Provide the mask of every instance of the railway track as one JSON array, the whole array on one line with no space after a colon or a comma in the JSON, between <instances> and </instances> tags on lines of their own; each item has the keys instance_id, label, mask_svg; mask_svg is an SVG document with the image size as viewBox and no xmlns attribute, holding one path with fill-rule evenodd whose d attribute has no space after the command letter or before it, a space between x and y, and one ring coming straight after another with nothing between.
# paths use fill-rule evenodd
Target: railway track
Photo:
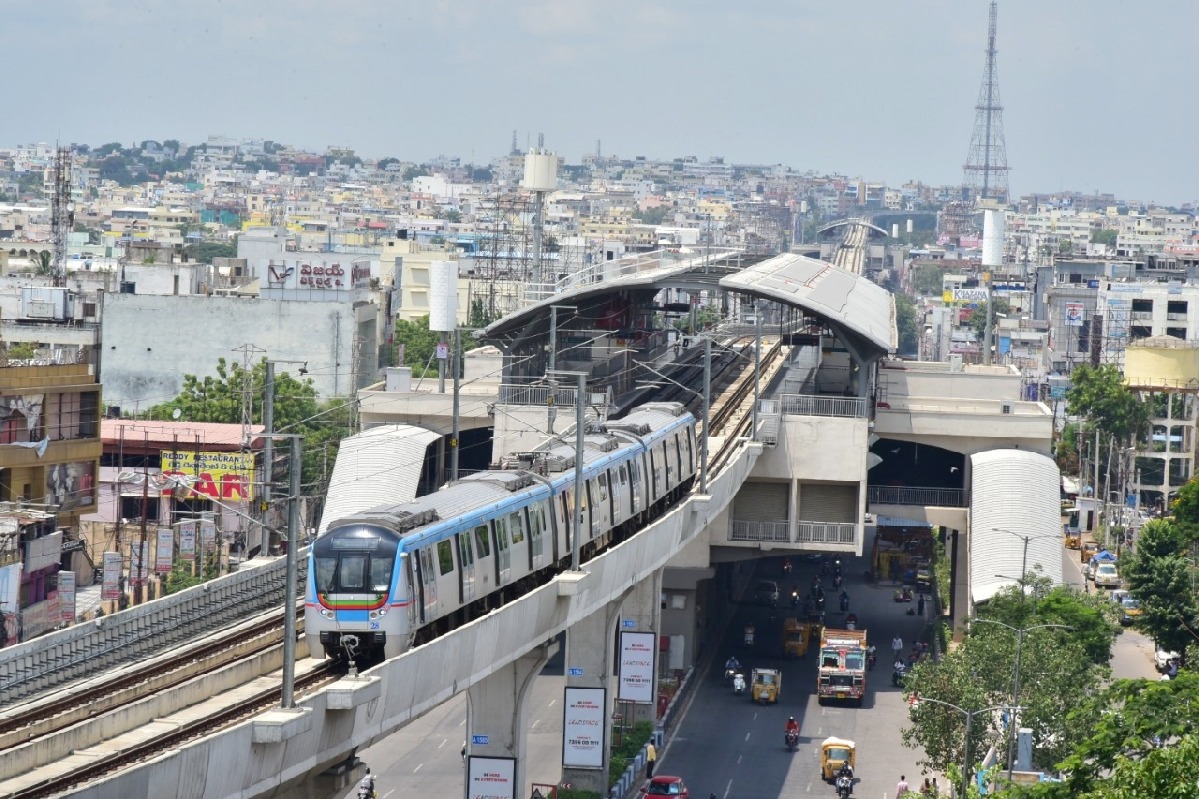
<instances>
[{"instance_id":1,"label":"railway track","mask_svg":"<svg viewBox=\"0 0 1199 799\"><path fill-rule=\"evenodd\" d=\"M176 713L192 708L239 685L249 684L276 670L282 662L284 609L280 608L207 639L21 707L13 708L0 715L0 794L7 796L49 796L92 778L81 774L99 775L140 759L151 748L159 753L170 747L162 736L87 761L86 768L72 768L69 775L49 776L32 794L23 792L39 769L50 771L73 753L100 746ZM232 719L240 719L278 700L279 687L260 690L234 708L223 709L206 718L174 726L167 739L189 731L195 736L214 729ZM311 687L316 678L311 673L302 680L297 677L297 688ZM315 671L330 675L326 664Z\"/></svg>"},{"instance_id":2,"label":"railway track","mask_svg":"<svg viewBox=\"0 0 1199 799\"><path fill-rule=\"evenodd\" d=\"M710 427L709 438L718 436L723 439L710 458L709 468L712 473L716 473L727 463L742 437L752 434L753 416L752 399L755 382L754 370L747 370L722 397L718 405L714 406L710 415ZM782 359L782 340L775 340L762 355L758 371L764 385L769 383L769 374ZM748 399L751 405L747 414L745 406Z\"/></svg>"}]
</instances>

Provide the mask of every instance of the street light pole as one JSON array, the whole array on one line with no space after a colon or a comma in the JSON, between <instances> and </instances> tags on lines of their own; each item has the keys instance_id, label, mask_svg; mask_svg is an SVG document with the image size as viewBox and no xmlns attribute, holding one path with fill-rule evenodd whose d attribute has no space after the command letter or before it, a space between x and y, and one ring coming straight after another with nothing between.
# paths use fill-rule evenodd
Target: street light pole
<instances>
[{"instance_id":1,"label":"street light pole","mask_svg":"<svg viewBox=\"0 0 1199 799\"><path fill-rule=\"evenodd\" d=\"M1015 713L1020 707L1019 701L1022 647L1023 639L1026 632L1038 629L1056 628L1070 630L1075 629L1069 625L1055 624L1044 624L1023 628L1017 628L997 620L982 618L974 618L973 622L990 623L1004 627L1016 633L1017 637L1017 644L1014 668L1013 699L1012 704L1013 714L1009 717L1008 734L1008 749L1007 778L1010 783L1012 779L1016 722Z\"/></svg>"},{"instance_id":2,"label":"street light pole","mask_svg":"<svg viewBox=\"0 0 1199 799\"><path fill-rule=\"evenodd\" d=\"M453 378L451 451L451 480L456 481L459 476L459 464L460 412L460 368L462 354L461 349L461 331L457 326L454 331L452 358Z\"/></svg>"},{"instance_id":3,"label":"street light pole","mask_svg":"<svg viewBox=\"0 0 1199 799\"><path fill-rule=\"evenodd\" d=\"M701 450L700 490L702 494L707 494L708 490L709 430L709 425L711 378L711 338L704 337L704 368L702 420L703 429L702 433Z\"/></svg>"},{"instance_id":4,"label":"street light pole","mask_svg":"<svg viewBox=\"0 0 1199 799\"><path fill-rule=\"evenodd\" d=\"M298 568L297 561L297 548L300 537L300 507L299 496L301 485L301 436L292 434L290 451L291 457L289 495L288 536L286 555L285 618L283 671L283 681L281 697L281 708L294 708L295 661L296 657L296 604Z\"/></svg>"},{"instance_id":5,"label":"street light pole","mask_svg":"<svg viewBox=\"0 0 1199 799\"><path fill-rule=\"evenodd\" d=\"M970 748L972 728L972 720L974 715L1002 709L1015 710L1009 706L1003 705L994 706L973 711L969 711L957 705L939 700L919 696L918 702L929 702L957 710L965 715L966 719L965 736L963 748L962 779L962 798L968 795L967 790L970 780Z\"/></svg>"}]
</instances>

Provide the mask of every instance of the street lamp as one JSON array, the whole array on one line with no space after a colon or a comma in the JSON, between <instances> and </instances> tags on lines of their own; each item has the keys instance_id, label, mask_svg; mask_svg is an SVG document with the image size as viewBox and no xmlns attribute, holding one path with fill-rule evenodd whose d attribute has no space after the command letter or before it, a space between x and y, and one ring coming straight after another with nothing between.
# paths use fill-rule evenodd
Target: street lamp
<instances>
[{"instance_id":1,"label":"street lamp","mask_svg":"<svg viewBox=\"0 0 1199 799\"><path fill-rule=\"evenodd\" d=\"M956 710L964 714L966 718L962 771L962 797L968 796L967 787L970 781L970 748L972 724L973 717L978 714L993 712L997 710L1006 709L1010 711L1018 709L1007 705L998 705L972 711L967 710L957 705L939 700L919 696L913 708L923 702L929 702Z\"/></svg>"},{"instance_id":2,"label":"street lamp","mask_svg":"<svg viewBox=\"0 0 1199 799\"><path fill-rule=\"evenodd\" d=\"M1008 762L1007 775L1009 783L1012 778L1016 721L1014 713L1019 709L1020 675L1021 667L1022 643L1026 632L1038 629L1056 628L1070 630L1075 629L1068 625L1048 623L1022 628L1017 628L1004 622L985 618L973 618L974 622L995 624L1015 632L1017 636L1017 645L1015 657L1014 672L1013 697L1012 701L1013 715L1009 720L1008 737Z\"/></svg>"},{"instance_id":3,"label":"street lamp","mask_svg":"<svg viewBox=\"0 0 1199 799\"><path fill-rule=\"evenodd\" d=\"M1040 539L1052 539L1057 540L1058 536L1052 536L1043 534L1025 535L1004 528L992 527L991 530L995 532L1001 532L1009 534L1021 539L1023 542L1023 548L1022 565L1020 573L1020 582L1022 589L1022 603L1024 596L1024 587L1026 582L1028 549L1030 541ZM1004 575L994 575L1001 578Z\"/></svg>"}]
</instances>

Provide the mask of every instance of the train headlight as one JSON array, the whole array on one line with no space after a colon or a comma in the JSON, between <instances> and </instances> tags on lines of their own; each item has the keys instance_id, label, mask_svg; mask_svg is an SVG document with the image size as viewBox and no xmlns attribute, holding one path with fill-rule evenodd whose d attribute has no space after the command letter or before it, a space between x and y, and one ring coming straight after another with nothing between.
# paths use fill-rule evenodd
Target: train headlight
<instances>
[{"instance_id":1,"label":"train headlight","mask_svg":"<svg viewBox=\"0 0 1199 799\"><path fill-rule=\"evenodd\" d=\"M378 618L379 614L378 611L370 611L369 614L369 618L374 619Z\"/></svg>"},{"instance_id":2,"label":"train headlight","mask_svg":"<svg viewBox=\"0 0 1199 799\"><path fill-rule=\"evenodd\" d=\"M381 617L386 615L387 611L385 608L378 611L378 615Z\"/></svg>"},{"instance_id":3,"label":"train headlight","mask_svg":"<svg viewBox=\"0 0 1199 799\"><path fill-rule=\"evenodd\" d=\"M320 610L320 614L325 617L329 617L332 615L330 611L329 610L325 608L321 608Z\"/></svg>"}]
</instances>

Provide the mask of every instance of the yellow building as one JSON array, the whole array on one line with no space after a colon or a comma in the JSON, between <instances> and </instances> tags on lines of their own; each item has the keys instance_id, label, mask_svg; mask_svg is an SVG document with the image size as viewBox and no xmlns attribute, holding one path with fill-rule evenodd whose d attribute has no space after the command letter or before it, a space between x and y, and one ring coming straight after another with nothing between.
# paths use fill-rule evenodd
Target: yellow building
<instances>
[{"instance_id":1,"label":"yellow building","mask_svg":"<svg viewBox=\"0 0 1199 799\"><path fill-rule=\"evenodd\" d=\"M1141 493L1141 506L1165 510L1172 496L1195 474L1196 424L1199 410L1199 342L1167 336L1139 339L1125 348L1124 381L1150 407L1150 430L1148 436L1137 443L1134 468L1129 487Z\"/></svg>"}]
</instances>

